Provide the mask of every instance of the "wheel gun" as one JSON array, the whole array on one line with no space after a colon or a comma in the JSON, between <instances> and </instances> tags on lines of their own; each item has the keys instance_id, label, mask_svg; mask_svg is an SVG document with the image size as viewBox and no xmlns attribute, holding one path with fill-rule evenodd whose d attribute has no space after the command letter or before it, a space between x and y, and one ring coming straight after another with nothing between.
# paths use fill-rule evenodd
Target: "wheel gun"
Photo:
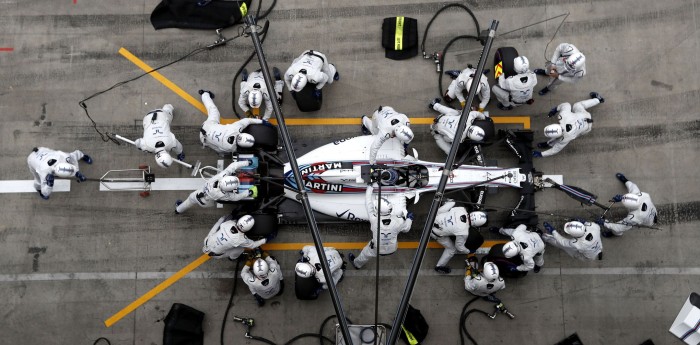
<instances>
[{"instance_id":1,"label":"wheel gun","mask_svg":"<svg viewBox=\"0 0 700 345\"><path fill-rule=\"evenodd\" d=\"M242 318L234 315L233 319L235 322L239 322L243 324L246 328L245 338L249 338L253 338L252 337L250 333L251 329L254 325L254 319L252 318Z\"/></svg>"}]
</instances>

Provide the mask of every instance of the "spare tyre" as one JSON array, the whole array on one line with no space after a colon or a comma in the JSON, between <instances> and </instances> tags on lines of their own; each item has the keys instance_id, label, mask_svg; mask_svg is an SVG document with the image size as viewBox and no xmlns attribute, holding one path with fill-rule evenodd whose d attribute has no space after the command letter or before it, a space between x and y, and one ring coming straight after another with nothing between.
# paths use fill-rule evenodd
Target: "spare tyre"
<instances>
[{"instance_id":1,"label":"spare tyre","mask_svg":"<svg viewBox=\"0 0 700 345\"><path fill-rule=\"evenodd\" d=\"M519 55L516 49L512 47L503 47L496 50L494 58L494 78L498 79L502 72L506 78L517 74L514 70L514 59L518 57Z\"/></svg>"}]
</instances>

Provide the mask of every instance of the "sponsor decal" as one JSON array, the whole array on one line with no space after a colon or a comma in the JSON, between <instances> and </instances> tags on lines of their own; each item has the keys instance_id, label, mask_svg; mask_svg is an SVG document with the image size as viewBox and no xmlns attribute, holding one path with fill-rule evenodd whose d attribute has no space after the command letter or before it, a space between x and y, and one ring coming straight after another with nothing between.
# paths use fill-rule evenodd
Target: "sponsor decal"
<instances>
[{"instance_id":1,"label":"sponsor decal","mask_svg":"<svg viewBox=\"0 0 700 345\"><path fill-rule=\"evenodd\" d=\"M311 172L322 171L324 171L332 169L340 169L343 163L339 162L330 162L328 163L317 163L300 170L301 175L305 175Z\"/></svg>"},{"instance_id":2,"label":"sponsor decal","mask_svg":"<svg viewBox=\"0 0 700 345\"><path fill-rule=\"evenodd\" d=\"M339 145L339 144L349 140L352 138L344 138L346 139L341 139L333 142L334 145Z\"/></svg>"},{"instance_id":3,"label":"sponsor decal","mask_svg":"<svg viewBox=\"0 0 700 345\"><path fill-rule=\"evenodd\" d=\"M357 217L351 212L349 212L349 209L348 209L341 213L337 213L336 211L336 216L340 218L344 218L353 221L364 222L368 221L367 220Z\"/></svg>"},{"instance_id":4,"label":"sponsor decal","mask_svg":"<svg viewBox=\"0 0 700 345\"><path fill-rule=\"evenodd\" d=\"M305 187L315 190L325 191L338 192L342 192L343 190L343 185L336 184L332 184L316 182L306 181L305 183Z\"/></svg>"}]
</instances>

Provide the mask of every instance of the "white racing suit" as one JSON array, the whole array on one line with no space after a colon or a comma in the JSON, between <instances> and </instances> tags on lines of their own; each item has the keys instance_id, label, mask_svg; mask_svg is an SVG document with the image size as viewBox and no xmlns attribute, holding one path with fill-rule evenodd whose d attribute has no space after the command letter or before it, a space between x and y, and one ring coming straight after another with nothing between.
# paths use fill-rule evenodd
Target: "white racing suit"
<instances>
[{"instance_id":1,"label":"white racing suit","mask_svg":"<svg viewBox=\"0 0 700 345\"><path fill-rule=\"evenodd\" d=\"M449 98L453 99L457 98L459 101L462 108L464 108L466 104L466 99L463 92L469 92L466 88L466 84L469 78L474 78L474 83L476 80L475 76L476 69L471 68L467 68L462 70L457 79L453 80L448 87L446 94ZM486 76L482 74L480 79L481 88L478 94L480 102L477 108L482 112L490 100L490 88ZM473 86L476 87L475 83Z\"/></svg>"},{"instance_id":2,"label":"white racing suit","mask_svg":"<svg viewBox=\"0 0 700 345\"><path fill-rule=\"evenodd\" d=\"M573 44L565 43L561 43L555 50L550 61L546 63L545 70L548 75L555 69L559 75L558 78L552 78L547 86L552 91L555 87L563 82L570 83L574 83L582 79L586 74L585 64L578 70L574 71L570 71L566 68L565 63L566 59L574 53L580 52Z\"/></svg>"},{"instance_id":3,"label":"white racing suit","mask_svg":"<svg viewBox=\"0 0 700 345\"><path fill-rule=\"evenodd\" d=\"M455 136L461 115L461 111L436 103L433 107L434 110L438 111L442 114L437 117L434 124L432 124L430 128L437 145L448 155ZM476 119L485 119L486 115L477 111L470 111L466 123L465 130L463 131L462 138L460 142L464 142L467 137L468 129Z\"/></svg>"},{"instance_id":4,"label":"white racing suit","mask_svg":"<svg viewBox=\"0 0 700 345\"><path fill-rule=\"evenodd\" d=\"M247 265L242 268L241 277L246 284L253 295L258 295L264 299L269 299L279 294L282 288L281 283L283 280L282 272L278 263L276 260L269 256L264 260L268 263L269 269L266 279L261 279L255 276L251 271L251 267Z\"/></svg>"},{"instance_id":5,"label":"white racing suit","mask_svg":"<svg viewBox=\"0 0 700 345\"><path fill-rule=\"evenodd\" d=\"M557 106L559 122L563 130L563 134L561 137L548 140L547 143L551 148L542 152L543 157L553 156L558 153L572 141L578 137L586 134L590 132L592 128L591 114L585 110L601 103L597 98L592 98L575 103L573 107L568 103L563 103Z\"/></svg>"},{"instance_id":6,"label":"white racing suit","mask_svg":"<svg viewBox=\"0 0 700 345\"><path fill-rule=\"evenodd\" d=\"M610 229L615 236L622 236L624 232L631 229L636 225L653 226L656 222L657 210L648 193L641 192L637 185L628 180L625 184L629 193L635 194L639 196L641 202L641 206L634 210L630 210L627 216L623 219L617 222L610 222L606 221L604 224L605 228Z\"/></svg>"},{"instance_id":7,"label":"white racing suit","mask_svg":"<svg viewBox=\"0 0 700 345\"><path fill-rule=\"evenodd\" d=\"M45 197L49 197L52 192L54 182L53 181L54 170L53 166L49 166L48 162L53 159L57 161L53 165L63 162L70 164L74 167L73 177L79 170L78 161L82 159L84 155L79 149L69 153L57 150L53 150L45 147L39 147L29 155L27 161L29 169L34 178L34 188ZM47 179L50 174L52 176Z\"/></svg>"},{"instance_id":8,"label":"white racing suit","mask_svg":"<svg viewBox=\"0 0 700 345\"><path fill-rule=\"evenodd\" d=\"M526 73L519 74L506 78L505 74L501 74L498 79L498 83L494 85L491 90L501 104L506 107L512 106L515 107L525 104L532 99L533 91L537 83L536 74L528 70Z\"/></svg>"},{"instance_id":9,"label":"white racing suit","mask_svg":"<svg viewBox=\"0 0 700 345\"><path fill-rule=\"evenodd\" d=\"M306 76L309 83L316 84L316 89L321 90L326 83L331 84L333 83L336 70L335 66L329 63L325 55L317 51L309 50L305 50L300 56L296 58L286 72L284 78L286 85L289 90L293 90L291 83L293 78L301 69L305 69L307 71Z\"/></svg>"},{"instance_id":10,"label":"white racing suit","mask_svg":"<svg viewBox=\"0 0 700 345\"><path fill-rule=\"evenodd\" d=\"M247 112L251 110L248 101L248 97L251 91L254 90L254 85L259 82L265 105L265 112L261 119L268 120L271 116L273 111L270 94L265 82L261 71L256 71L251 73L250 73L246 81L241 82L240 87L240 93L238 101L238 104L243 111ZM283 90L284 84L282 80L275 81L274 89L278 103L281 98Z\"/></svg>"},{"instance_id":11,"label":"white racing suit","mask_svg":"<svg viewBox=\"0 0 700 345\"><path fill-rule=\"evenodd\" d=\"M573 258L584 261L589 260L596 260L603 249L600 232L600 226L594 223L584 222L585 232L581 238L574 238L564 237L555 230L551 235L547 234L542 234L542 239L547 243L564 251Z\"/></svg>"},{"instance_id":12,"label":"white racing suit","mask_svg":"<svg viewBox=\"0 0 700 345\"><path fill-rule=\"evenodd\" d=\"M370 148L370 155L369 160L370 164L376 164L376 158L379 150L386 140L395 136L395 127L398 125L410 126L410 121L405 114L397 112L390 106L383 106L374 112L371 118L364 116L362 118L362 123L372 134L374 138Z\"/></svg>"},{"instance_id":13,"label":"white racing suit","mask_svg":"<svg viewBox=\"0 0 700 345\"><path fill-rule=\"evenodd\" d=\"M465 254L471 253L465 246L466 241L469 234L469 214L464 207L455 207L455 202L450 200L439 208L431 232L431 237L445 248L436 266L447 266L450 260L456 253ZM451 236L455 236L455 240L452 240Z\"/></svg>"},{"instance_id":14,"label":"white racing suit","mask_svg":"<svg viewBox=\"0 0 700 345\"><path fill-rule=\"evenodd\" d=\"M413 220L405 218L407 213L406 208L406 201L403 197L399 203L392 204L392 211L390 215L384 216L379 216L373 202L373 189L371 186L366 189L366 205L369 216L370 227L372 234L372 238L355 259L353 264L358 268L363 266L367 263L369 259L377 256L377 246L379 250L379 255L389 255L394 253L398 248L398 234L401 232L409 232ZM375 243L377 236L377 223L380 223L379 232L380 238L379 247Z\"/></svg>"},{"instance_id":15,"label":"white racing suit","mask_svg":"<svg viewBox=\"0 0 700 345\"><path fill-rule=\"evenodd\" d=\"M537 233L528 231L526 225L522 224L514 229L510 228L501 228L499 232L504 235L510 236L512 240L518 243L521 249L519 254L524 264L517 266L517 271L529 271L534 269L535 265L542 267L544 264L544 260L543 256L545 251L545 244Z\"/></svg>"},{"instance_id":16,"label":"white racing suit","mask_svg":"<svg viewBox=\"0 0 700 345\"><path fill-rule=\"evenodd\" d=\"M476 296L485 297L505 288L505 281L500 276L494 282L490 282L480 273L475 276L465 274L464 281L465 290Z\"/></svg>"},{"instance_id":17,"label":"white racing suit","mask_svg":"<svg viewBox=\"0 0 700 345\"><path fill-rule=\"evenodd\" d=\"M178 213L182 213L194 205L198 205L203 208L214 207L217 202L236 202L249 196L248 190L241 193L233 192L227 192L223 191L219 188L218 183L223 177L234 175L239 169L250 165L250 161L244 160L245 161L234 162L222 171L205 182L201 188L192 192L184 202L175 208Z\"/></svg>"},{"instance_id":18,"label":"white racing suit","mask_svg":"<svg viewBox=\"0 0 700 345\"><path fill-rule=\"evenodd\" d=\"M174 110L173 106L169 104L165 104L162 109L157 109L150 112L143 118L143 137L135 140L135 146L140 150L151 153L155 153L157 149L160 150L160 147L156 148L156 143L161 142L165 145L164 148L166 152L173 151L177 156L183 152L182 146L170 129L170 125L173 119L172 111Z\"/></svg>"},{"instance_id":19,"label":"white racing suit","mask_svg":"<svg viewBox=\"0 0 700 345\"><path fill-rule=\"evenodd\" d=\"M265 239L254 241L246 237L244 233L237 230L235 226L237 219L230 220L231 216L222 216L212 228L204 241L203 252L215 258L222 258L227 257L232 260L237 259L243 252L245 248L252 249L256 248L266 243Z\"/></svg>"},{"instance_id":20,"label":"white racing suit","mask_svg":"<svg viewBox=\"0 0 700 345\"><path fill-rule=\"evenodd\" d=\"M237 151L236 140L237 136L250 124L261 124L263 120L249 118L243 119L231 124L224 125L220 124L220 113L211 98L208 92L205 92L201 95L202 101L207 109L208 116L206 121L203 124L200 130L200 140L204 146L212 149L218 153L232 153ZM229 137L232 137L232 143L229 143Z\"/></svg>"},{"instance_id":21,"label":"white racing suit","mask_svg":"<svg viewBox=\"0 0 700 345\"><path fill-rule=\"evenodd\" d=\"M331 247L324 247L324 249L327 261L334 283L337 284L342 277L344 271L342 269L343 263L343 259L335 248ZM320 257L315 247L316 246L307 245L302 248L302 255L308 259L308 263L315 267L316 271L315 276L316 280L321 284L323 289L328 289L328 287L320 263Z\"/></svg>"}]
</instances>

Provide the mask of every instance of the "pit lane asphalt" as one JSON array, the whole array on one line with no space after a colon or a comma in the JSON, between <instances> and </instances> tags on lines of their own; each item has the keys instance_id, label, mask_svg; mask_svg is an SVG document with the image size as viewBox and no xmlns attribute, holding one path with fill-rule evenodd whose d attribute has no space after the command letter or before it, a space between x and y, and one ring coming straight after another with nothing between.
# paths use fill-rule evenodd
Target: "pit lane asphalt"
<instances>
[{"instance_id":1,"label":"pit lane asphalt","mask_svg":"<svg viewBox=\"0 0 700 345\"><path fill-rule=\"evenodd\" d=\"M479 343L551 344L577 331L585 344L637 344L650 337L658 344L676 343L667 330L688 294L700 285L697 268L698 214L697 160L698 142L697 110L700 82L692 61L698 54L697 1L635 1L508 1L468 3L484 26L493 18L501 20L501 33L569 11L571 15L549 47L547 57L558 42L575 43L587 56L588 77L576 85L563 85L546 97L535 96L536 103L508 114L495 109L495 97L487 108L493 115L528 115L537 130L550 122L544 115L553 106L586 98L589 91L602 92L607 102L593 109L594 130L558 155L535 163L545 173L564 175L564 181L593 191L603 199L625 191L613 174L620 170L650 194L659 208L663 230L635 229L621 238L604 240L605 260L592 263L577 262L555 249L547 248L545 273L509 282L500 296L517 318L513 320L470 318L470 327ZM89 343L103 335L116 344L161 344L162 320L173 302L185 303L205 312L205 344L217 343L221 319L232 283L230 263L212 260L195 272L212 272L211 279L182 279L112 327L105 328L103 321L164 279L159 273L175 272L200 255L201 240L222 210L196 210L177 218L172 211L173 201L186 195L178 192L153 193L147 200L130 193L100 194L94 184L74 185L70 193L56 194L47 203L34 195L0 194L4 207L0 217L0 276L76 273L107 274L102 280L0 280L3 343ZM142 71L117 53L122 46L154 67L163 64L215 39L212 32L173 29L154 32L147 17L158 1L60 2L7 0L0 3L0 49L0 70L0 140L4 162L0 168L0 180L29 179L25 163L31 147L40 145L67 150L78 148L95 157L95 164L81 169L88 177L99 177L108 169L132 168L153 159L131 148L100 142L76 101ZM358 117L382 104L392 106L412 117L430 117L426 102L437 95L434 65L419 58L398 62L385 59L379 44L381 18L403 14L419 19L419 32L443 2L406 0L343 2L344 1L281 1L271 16L271 31L265 46L268 62L283 69L303 50L311 47L327 54L341 72L341 80L324 90L324 106L318 113L303 114L296 111L287 92L283 109L287 117ZM213 163L218 157L200 147L196 130L204 119L200 112L149 76L87 102L100 128L130 136L141 135L137 122L150 110L170 102L176 107L173 129L191 160ZM334 312L327 295L314 302L296 301L291 288L293 276L287 273L287 292L260 310L240 283L232 314L256 318L254 333L282 342L299 333L316 330L322 318ZM231 116L230 78L253 46L247 38L229 44L160 71L194 98L199 88L211 89L224 116ZM457 343L457 318L462 305L468 299L459 276L436 276L430 271L441 251L429 250L411 303L423 311L431 327L427 344ZM373 322L373 261L366 269L350 275L338 286L350 318L357 323ZM388 274L381 278L380 322L392 321L413 252L403 250L380 261ZM502 37L494 46L515 46L537 68L543 63L543 51L557 26L556 20ZM289 129L300 151L360 132L355 126L294 126ZM430 53L461 32L455 23L464 23L462 12L449 11L432 26L427 46ZM560 193L548 190L537 195L538 210L587 216L588 212ZM324 241L367 241L370 233L362 225L321 225ZM416 145L423 160L437 160L443 157L423 126L416 126ZM475 43L462 43L453 49L472 53L447 57L447 69L476 62ZM301 226L285 226L276 242L311 242L308 233ZM516 193L504 190L487 201L493 205L512 206ZM227 326L227 344L242 342L243 328L230 322ZM274 252L287 272L296 260L295 252ZM499 148L486 153L505 167L514 160ZM162 177L186 177L186 171L180 167L158 172ZM109 274L141 272L127 279L109 279ZM401 239L417 239L419 227ZM462 263L455 257L450 266L461 271ZM422 213L425 200L412 209ZM562 226L560 219L541 217ZM234 37L235 28L223 32Z\"/></svg>"}]
</instances>

